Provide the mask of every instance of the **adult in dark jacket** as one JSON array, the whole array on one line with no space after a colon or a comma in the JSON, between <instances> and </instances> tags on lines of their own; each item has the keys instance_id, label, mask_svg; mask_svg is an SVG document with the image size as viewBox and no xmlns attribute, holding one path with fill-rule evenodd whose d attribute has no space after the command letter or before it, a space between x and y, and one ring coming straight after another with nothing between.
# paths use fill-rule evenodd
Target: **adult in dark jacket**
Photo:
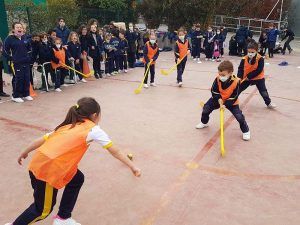
<instances>
[{"instance_id":1,"label":"adult in dark jacket","mask_svg":"<svg viewBox=\"0 0 300 225\"><path fill-rule=\"evenodd\" d=\"M294 36L295 36L294 32L290 29L284 29L284 32L285 34L281 41L284 41L287 37L287 41L284 44L283 50L282 54L284 55L287 47L288 51L289 49L289 54L293 51L291 47L290 48L290 43L293 39L294 41Z\"/></svg>"},{"instance_id":2,"label":"adult in dark jacket","mask_svg":"<svg viewBox=\"0 0 300 225\"><path fill-rule=\"evenodd\" d=\"M236 38L235 38L237 42L238 46L238 55L242 56L243 55L247 55L247 40L250 36L249 30L246 27L242 26L237 30L236 34Z\"/></svg>"},{"instance_id":3,"label":"adult in dark jacket","mask_svg":"<svg viewBox=\"0 0 300 225\"><path fill-rule=\"evenodd\" d=\"M70 35L70 30L66 27L64 18L60 17L59 19L58 17L58 25L55 29L56 32L56 36L62 39L63 46L64 45L66 45L68 41L69 33Z\"/></svg>"},{"instance_id":4,"label":"adult in dark jacket","mask_svg":"<svg viewBox=\"0 0 300 225\"><path fill-rule=\"evenodd\" d=\"M135 67L136 56L137 46L138 33L134 31L134 28L132 23L130 23L129 26L129 30L127 31L125 36L128 42L128 61L130 69Z\"/></svg>"},{"instance_id":5,"label":"adult in dark jacket","mask_svg":"<svg viewBox=\"0 0 300 225\"><path fill-rule=\"evenodd\" d=\"M4 42L4 55L7 59L9 61L13 63L12 70L14 75L12 80L13 88L13 93L12 100L18 103L24 102L23 98L29 101L33 100L29 93L30 83L30 64L32 61L32 49L29 41L25 38L24 33L23 27L21 23L15 22L17 23L13 23L13 31L14 31L13 35L9 35Z\"/></svg>"}]
</instances>

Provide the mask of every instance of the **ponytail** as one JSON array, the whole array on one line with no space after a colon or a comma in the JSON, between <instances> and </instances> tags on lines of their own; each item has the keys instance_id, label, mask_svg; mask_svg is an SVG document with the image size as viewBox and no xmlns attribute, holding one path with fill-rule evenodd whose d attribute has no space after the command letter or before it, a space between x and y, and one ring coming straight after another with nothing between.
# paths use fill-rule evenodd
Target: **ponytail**
<instances>
[{"instance_id":1,"label":"ponytail","mask_svg":"<svg viewBox=\"0 0 300 225\"><path fill-rule=\"evenodd\" d=\"M82 123L86 119L90 119L91 115L95 114L99 115L101 111L99 103L93 98L87 97L78 100L77 104L71 107L68 112L64 121L54 129L56 131L61 127L65 126L66 125L71 125L70 129L74 128L75 127L77 123Z\"/></svg>"}]
</instances>

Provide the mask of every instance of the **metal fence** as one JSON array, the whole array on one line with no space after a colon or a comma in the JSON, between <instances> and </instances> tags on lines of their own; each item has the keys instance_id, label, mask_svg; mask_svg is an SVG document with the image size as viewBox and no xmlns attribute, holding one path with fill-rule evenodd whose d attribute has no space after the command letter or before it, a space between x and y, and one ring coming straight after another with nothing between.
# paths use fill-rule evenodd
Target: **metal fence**
<instances>
[{"instance_id":1,"label":"metal fence","mask_svg":"<svg viewBox=\"0 0 300 225\"><path fill-rule=\"evenodd\" d=\"M281 27L286 27L288 23L285 21L271 20L259 19L243 17L232 17L221 15L216 15L214 19L214 26L217 27L221 26L225 26L229 31L234 32L239 29L240 26L244 26L248 28L251 31L256 34L260 34L265 28L267 28L270 23L272 23L276 26L280 28Z\"/></svg>"}]
</instances>

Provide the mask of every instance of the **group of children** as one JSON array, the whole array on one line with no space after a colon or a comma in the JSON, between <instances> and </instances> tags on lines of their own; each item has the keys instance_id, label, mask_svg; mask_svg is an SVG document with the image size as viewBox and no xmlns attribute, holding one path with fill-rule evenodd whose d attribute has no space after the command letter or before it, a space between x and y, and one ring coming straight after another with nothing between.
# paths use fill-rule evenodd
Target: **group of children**
<instances>
[{"instance_id":1,"label":"group of children","mask_svg":"<svg viewBox=\"0 0 300 225\"><path fill-rule=\"evenodd\" d=\"M201 28L200 24L194 24L191 30L188 35L188 38L191 44L191 54L194 60L198 62L198 63L202 63L200 57L200 53L204 53L205 55L205 60L215 61L220 62L220 58L223 57L224 53L224 44L226 39L227 33L224 27L220 27L215 30L210 26L208 26L207 31L203 32Z\"/></svg>"},{"instance_id":2,"label":"group of children","mask_svg":"<svg viewBox=\"0 0 300 225\"><path fill-rule=\"evenodd\" d=\"M31 224L37 221L45 219L52 211L56 201L56 197L59 189L65 188L62 197L58 213L54 218L53 225L80 225L71 216L76 203L79 192L84 180L84 175L78 168L78 164L87 150L90 142L94 141L100 144L103 148L108 150L113 156L129 167L135 176L139 177L142 171L134 165L127 157L118 150L105 132L98 126L101 116L100 106L96 100L92 98L82 98L70 108L64 121L52 132L47 134L34 142L19 156L18 161L21 165L23 160L27 158L30 152L36 151L29 165L29 174L34 192L34 203L27 208L14 222L5 225L16 225ZM250 140L250 130L243 114L239 106L238 96L251 85L256 85L267 106L272 109L277 106L272 103L267 91L265 84L264 69L264 59L258 52L258 44L252 39L247 48L247 55L243 57L240 63L237 76L233 74L234 70L233 64L229 61L224 61L218 65L218 74L211 88L212 97L204 104L200 123L195 127L199 129L208 127L209 117L213 110L226 107L234 116L239 123L243 134L242 138L245 140ZM177 81L179 86L182 86L182 75L184 71L187 58L190 52L190 46L184 28L178 29L178 37L175 48L175 60L177 64ZM144 54L145 71L149 68L151 75L150 84L154 87L155 64L159 55L159 51L156 39L156 35L152 32L143 50ZM54 55L59 61L54 61L52 65L62 65L65 56L61 41L57 37L54 42ZM110 52L115 51L116 46L112 35L107 35L104 42L109 57L114 55ZM76 52L76 43L78 36L71 32L70 39L71 43L68 44L69 51ZM77 58L75 53L71 53L75 64L80 64L80 58ZM90 36L95 40L98 34ZM120 34L120 41L124 37ZM145 88L148 81L146 77ZM115 63L116 59L110 63Z\"/></svg>"}]
</instances>

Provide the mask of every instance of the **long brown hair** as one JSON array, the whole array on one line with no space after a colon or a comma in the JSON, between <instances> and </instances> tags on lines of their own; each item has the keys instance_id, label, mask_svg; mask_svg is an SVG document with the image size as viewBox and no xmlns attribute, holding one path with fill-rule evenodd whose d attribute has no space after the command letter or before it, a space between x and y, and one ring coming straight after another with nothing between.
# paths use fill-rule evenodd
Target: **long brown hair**
<instances>
[{"instance_id":1,"label":"long brown hair","mask_svg":"<svg viewBox=\"0 0 300 225\"><path fill-rule=\"evenodd\" d=\"M68 112L64 121L59 125L55 128L55 131L59 129L61 127L67 125L72 125L70 129L76 126L77 123L82 123L86 119L90 119L90 116L96 113L98 115L100 114L101 110L99 103L93 98L89 97L85 97L80 99L79 99L75 105L70 108Z\"/></svg>"}]
</instances>

